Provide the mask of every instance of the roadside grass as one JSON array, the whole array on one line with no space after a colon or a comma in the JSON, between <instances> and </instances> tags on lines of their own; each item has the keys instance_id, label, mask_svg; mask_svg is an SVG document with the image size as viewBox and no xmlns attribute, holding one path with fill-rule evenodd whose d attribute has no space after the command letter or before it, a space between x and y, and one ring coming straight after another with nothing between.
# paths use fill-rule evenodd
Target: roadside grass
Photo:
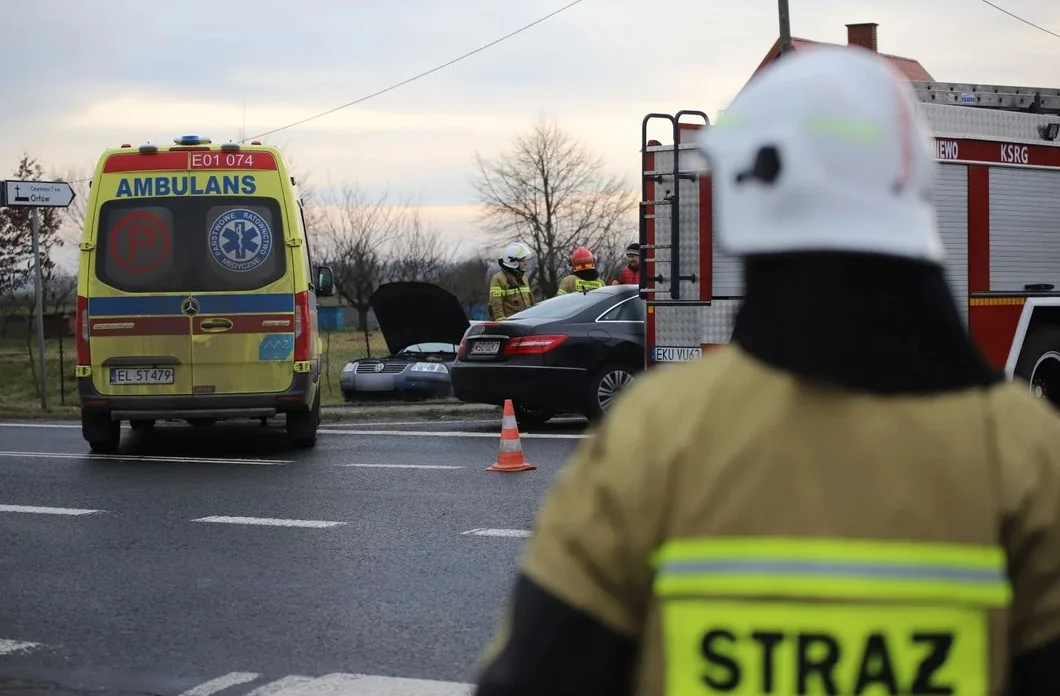
<instances>
[{"instance_id":1,"label":"roadside grass","mask_svg":"<svg viewBox=\"0 0 1060 696\"><path fill-rule=\"evenodd\" d=\"M37 369L38 351L35 337L0 337L0 413L37 412L48 416L40 408ZM381 357L387 354L386 344L381 332L370 332L366 341L364 333L357 331L323 332L322 378L323 382L323 405L336 405L344 403L338 381L343 368L349 361L366 357ZM78 400L74 371L76 363L76 344L73 336L45 339L45 372L49 410L78 407Z\"/></svg>"}]
</instances>

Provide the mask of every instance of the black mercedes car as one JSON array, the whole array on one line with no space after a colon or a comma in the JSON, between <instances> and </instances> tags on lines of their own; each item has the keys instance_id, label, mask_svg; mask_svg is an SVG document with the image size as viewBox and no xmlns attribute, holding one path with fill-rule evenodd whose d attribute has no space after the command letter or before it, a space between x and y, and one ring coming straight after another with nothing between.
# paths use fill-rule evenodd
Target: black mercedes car
<instances>
[{"instance_id":1,"label":"black mercedes car","mask_svg":"<svg viewBox=\"0 0 1060 696\"><path fill-rule=\"evenodd\" d=\"M454 396L464 402L502 405L506 399L512 399L517 418L524 425L540 425L561 412L581 413L593 421L606 411L619 391L630 383L645 366L644 339L645 306L635 285L615 285L580 293L572 293L549 299L499 322L485 322L467 328L459 347L457 357L450 370Z\"/></svg>"}]
</instances>

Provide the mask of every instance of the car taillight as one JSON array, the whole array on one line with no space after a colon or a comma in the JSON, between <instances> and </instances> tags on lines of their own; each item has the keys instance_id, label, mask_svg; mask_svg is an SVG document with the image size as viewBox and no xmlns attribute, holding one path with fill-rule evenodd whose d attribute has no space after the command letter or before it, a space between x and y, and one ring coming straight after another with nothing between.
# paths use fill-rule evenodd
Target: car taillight
<instances>
[{"instance_id":1,"label":"car taillight","mask_svg":"<svg viewBox=\"0 0 1060 696\"><path fill-rule=\"evenodd\" d=\"M505 355L515 355L538 354L544 353L553 349L568 339L568 335L540 335L536 336L517 337L508 340L505 349Z\"/></svg>"},{"instance_id":2,"label":"car taillight","mask_svg":"<svg viewBox=\"0 0 1060 696\"><path fill-rule=\"evenodd\" d=\"M88 298L78 295L76 305L76 352L78 365L91 365L91 360L89 338L89 329Z\"/></svg>"},{"instance_id":3,"label":"car taillight","mask_svg":"<svg viewBox=\"0 0 1060 696\"><path fill-rule=\"evenodd\" d=\"M458 357L467 357L467 343L465 338L462 338L459 344L457 353Z\"/></svg>"},{"instance_id":4,"label":"car taillight","mask_svg":"<svg viewBox=\"0 0 1060 696\"><path fill-rule=\"evenodd\" d=\"M309 297L308 292L300 292L295 295L295 313L294 326L295 334L294 361L307 361L311 359L312 353L312 335L310 316Z\"/></svg>"}]
</instances>

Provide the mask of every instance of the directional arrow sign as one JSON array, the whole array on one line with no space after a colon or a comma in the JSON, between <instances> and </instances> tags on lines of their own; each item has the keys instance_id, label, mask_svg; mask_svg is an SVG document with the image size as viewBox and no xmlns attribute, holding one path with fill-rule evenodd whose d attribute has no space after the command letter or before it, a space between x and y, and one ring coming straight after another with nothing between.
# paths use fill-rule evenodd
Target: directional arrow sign
<instances>
[{"instance_id":1,"label":"directional arrow sign","mask_svg":"<svg viewBox=\"0 0 1060 696\"><path fill-rule=\"evenodd\" d=\"M64 208L69 206L75 196L73 189L68 182L22 181L6 180L4 184L4 197L3 204L9 207L43 207Z\"/></svg>"}]
</instances>

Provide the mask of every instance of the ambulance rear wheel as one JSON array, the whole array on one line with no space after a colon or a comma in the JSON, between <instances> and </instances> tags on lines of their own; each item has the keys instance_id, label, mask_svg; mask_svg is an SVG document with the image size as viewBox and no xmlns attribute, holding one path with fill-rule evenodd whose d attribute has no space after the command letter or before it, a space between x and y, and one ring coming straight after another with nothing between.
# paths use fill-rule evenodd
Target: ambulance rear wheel
<instances>
[{"instance_id":1,"label":"ambulance rear wheel","mask_svg":"<svg viewBox=\"0 0 1060 696\"><path fill-rule=\"evenodd\" d=\"M315 446L318 426L321 420L320 401L320 392L319 388L310 410L286 413L286 433L294 446L301 449L311 448Z\"/></svg>"},{"instance_id":2,"label":"ambulance rear wheel","mask_svg":"<svg viewBox=\"0 0 1060 696\"><path fill-rule=\"evenodd\" d=\"M1021 354L1014 371L1016 375L1027 381L1031 395L1049 402L1055 406L1060 407L1060 326L1045 325L1036 328L1028 334L1021 351Z\"/></svg>"},{"instance_id":3,"label":"ambulance rear wheel","mask_svg":"<svg viewBox=\"0 0 1060 696\"><path fill-rule=\"evenodd\" d=\"M88 442L91 452L99 454L114 454L120 446L120 432L121 422L112 420L108 413L87 413L82 411L81 417L83 438Z\"/></svg>"}]
</instances>

